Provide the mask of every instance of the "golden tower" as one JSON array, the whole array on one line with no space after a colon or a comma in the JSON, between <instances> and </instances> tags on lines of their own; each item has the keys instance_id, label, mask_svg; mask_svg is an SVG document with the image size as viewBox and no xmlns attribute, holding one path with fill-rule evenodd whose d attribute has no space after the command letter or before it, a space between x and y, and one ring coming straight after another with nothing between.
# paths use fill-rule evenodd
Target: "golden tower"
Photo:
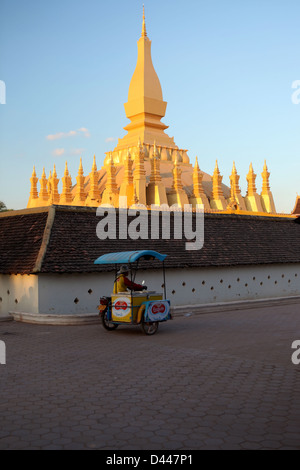
<instances>
[{"instance_id":1,"label":"golden tower","mask_svg":"<svg viewBox=\"0 0 300 470\"><path fill-rule=\"evenodd\" d=\"M173 183L172 188L167 197L168 198L168 202L170 206L177 204L179 207L184 208L184 205L189 203L188 197L186 193L183 189L183 187L181 177L182 172L179 165L178 160L175 160L174 164L173 175Z\"/></svg>"},{"instance_id":2,"label":"golden tower","mask_svg":"<svg viewBox=\"0 0 300 470\"><path fill-rule=\"evenodd\" d=\"M82 158L80 158L80 163L78 172L78 176L76 178L77 183L76 188L76 192L74 197L73 204L79 206L85 206L87 194L84 188L85 180L83 169L82 160Z\"/></svg>"},{"instance_id":3,"label":"golden tower","mask_svg":"<svg viewBox=\"0 0 300 470\"><path fill-rule=\"evenodd\" d=\"M71 205L73 199L71 190L72 186L72 180L68 170L67 161L65 164L65 170L64 175L62 178L63 189L60 198L60 204L65 205Z\"/></svg>"},{"instance_id":4,"label":"golden tower","mask_svg":"<svg viewBox=\"0 0 300 470\"><path fill-rule=\"evenodd\" d=\"M40 184L39 202L41 206L47 206L49 201L49 196L47 186L48 188L48 181L46 177L45 171L45 167L44 166L41 179L39 180Z\"/></svg>"},{"instance_id":5,"label":"golden tower","mask_svg":"<svg viewBox=\"0 0 300 470\"><path fill-rule=\"evenodd\" d=\"M162 88L152 62L151 51L151 41L147 35L145 21L145 14L143 10L143 23L141 36L137 43L138 47L138 56L135 70L130 83L127 102L124 106L126 115L131 122L124 129L129 133L117 142L118 144L113 153L136 146L139 138L143 143L147 143L153 145L154 139L157 145L172 148L177 148L173 139L164 132L168 127L160 121L165 115L167 104L163 99Z\"/></svg>"},{"instance_id":6,"label":"golden tower","mask_svg":"<svg viewBox=\"0 0 300 470\"><path fill-rule=\"evenodd\" d=\"M240 177L237 172L235 164L235 162L233 162L233 166L232 171L230 178L231 195L230 198L228 208L231 209L246 210L246 206L243 198L241 194L241 190L239 184Z\"/></svg>"},{"instance_id":7,"label":"golden tower","mask_svg":"<svg viewBox=\"0 0 300 470\"><path fill-rule=\"evenodd\" d=\"M250 165L249 172L246 179L247 179L248 185L247 196L246 194L245 201L246 207L248 211L257 212L263 212L263 211L260 198L257 192L256 185L256 176L257 176L254 172L252 162Z\"/></svg>"},{"instance_id":8,"label":"golden tower","mask_svg":"<svg viewBox=\"0 0 300 470\"><path fill-rule=\"evenodd\" d=\"M38 193L37 188L38 179L36 175L35 167L34 165L32 175L30 179L31 183L31 186L30 195L27 207L35 207L38 205L39 197Z\"/></svg>"},{"instance_id":9,"label":"golden tower","mask_svg":"<svg viewBox=\"0 0 300 470\"><path fill-rule=\"evenodd\" d=\"M50 205L55 204L59 204L60 200L60 197L58 191L58 186L59 180L57 177L56 169L55 165L54 165L52 177L48 179L50 179L50 184L51 190L49 196L49 201Z\"/></svg>"},{"instance_id":10,"label":"golden tower","mask_svg":"<svg viewBox=\"0 0 300 470\"><path fill-rule=\"evenodd\" d=\"M264 212L275 214L276 212L275 205L272 192L271 193L269 181L270 173L268 170L266 161L265 159L262 175L263 182L262 184L261 201Z\"/></svg>"},{"instance_id":11,"label":"golden tower","mask_svg":"<svg viewBox=\"0 0 300 470\"><path fill-rule=\"evenodd\" d=\"M152 204L159 205L168 204L165 185L162 181L160 170L160 160L155 141L154 144L154 150L153 155L150 161L151 163L151 169L150 182L146 189L147 200L147 204L152 205Z\"/></svg>"},{"instance_id":12,"label":"golden tower","mask_svg":"<svg viewBox=\"0 0 300 470\"><path fill-rule=\"evenodd\" d=\"M222 188L222 182L223 178L220 173L218 165L218 164L217 160L216 163L212 179L213 179L212 195L211 200L211 208L217 210L225 210L227 206L226 200L225 200Z\"/></svg>"},{"instance_id":13,"label":"golden tower","mask_svg":"<svg viewBox=\"0 0 300 470\"><path fill-rule=\"evenodd\" d=\"M92 169L90 175L90 189L88 193L86 205L92 205L96 206L100 204L101 198L100 191L98 185L98 174L95 154L94 156Z\"/></svg>"},{"instance_id":14,"label":"golden tower","mask_svg":"<svg viewBox=\"0 0 300 470\"><path fill-rule=\"evenodd\" d=\"M194 165L193 174L193 192L190 198L189 197L189 201L193 208L197 208L197 205L203 205L205 210L209 211L210 207L208 199L204 191L202 182L203 180L203 175L200 170L198 162L198 158L196 155L195 167Z\"/></svg>"},{"instance_id":15,"label":"golden tower","mask_svg":"<svg viewBox=\"0 0 300 470\"><path fill-rule=\"evenodd\" d=\"M189 201L194 209L198 205L204 205L204 210L218 212L231 212L235 210L256 214L276 214L274 202L269 183L269 173L265 163L262 175L263 185L261 195L257 193L255 182L256 176L251 165L247 176L248 190L246 197L242 197L239 182L240 178L234 164L230 179L230 189L222 183L223 178L220 173L217 161L213 175L200 171L197 158L194 169L190 163L187 150L179 148L166 133L167 126L161 121L165 115L167 103L163 99L162 88L152 62L151 51L151 42L147 34L144 9L143 12L142 34L137 43L138 49L136 66L130 83L125 111L130 122L125 128L127 134L119 140L115 150L106 153L103 167L98 171L96 164L95 156L91 173L85 179L81 160L76 185L71 189L71 176L67 169L62 179L63 187L61 198L57 189L58 179L55 171L47 180L44 173L40 181L41 189L38 196L34 173L31 178L31 188L28 208L52 204L65 204L96 207L100 204L118 207L123 202L123 196L127 195L127 205L134 203L146 206L178 203L181 207Z\"/></svg>"}]
</instances>

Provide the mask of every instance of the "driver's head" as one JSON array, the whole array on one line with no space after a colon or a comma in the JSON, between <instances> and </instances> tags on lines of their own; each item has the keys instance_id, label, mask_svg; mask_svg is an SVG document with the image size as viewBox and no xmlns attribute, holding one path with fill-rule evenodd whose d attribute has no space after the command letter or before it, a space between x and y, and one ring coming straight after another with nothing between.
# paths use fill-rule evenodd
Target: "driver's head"
<instances>
[{"instance_id":1,"label":"driver's head","mask_svg":"<svg viewBox=\"0 0 300 470\"><path fill-rule=\"evenodd\" d=\"M127 265L123 265L120 267L119 274L121 274L128 275L129 273L129 269Z\"/></svg>"}]
</instances>

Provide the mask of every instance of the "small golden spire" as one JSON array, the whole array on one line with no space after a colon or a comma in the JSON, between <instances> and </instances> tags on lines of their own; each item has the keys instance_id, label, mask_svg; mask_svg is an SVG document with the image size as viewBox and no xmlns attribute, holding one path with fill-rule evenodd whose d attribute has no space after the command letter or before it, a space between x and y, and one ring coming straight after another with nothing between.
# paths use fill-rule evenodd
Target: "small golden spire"
<instances>
[{"instance_id":1,"label":"small golden spire","mask_svg":"<svg viewBox=\"0 0 300 470\"><path fill-rule=\"evenodd\" d=\"M57 176L56 167L54 163L54 166L53 171L52 178L56 178Z\"/></svg>"},{"instance_id":2,"label":"small golden spire","mask_svg":"<svg viewBox=\"0 0 300 470\"><path fill-rule=\"evenodd\" d=\"M38 179L36 175L36 172L35 167L34 165L32 176L30 180L31 182L31 190L30 194L32 199L37 199L38 197L37 187Z\"/></svg>"},{"instance_id":3,"label":"small golden spire","mask_svg":"<svg viewBox=\"0 0 300 470\"><path fill-rule=\"evenodd\" d=\"M66 160L64 176L62 178L62 182L63 186L62 193L60 199L60 204L65 204L67 205L72 203L73 198L71 189L72 187L72 181L68 168L67 162Z\"/></svg>"},{"instance_id":4,"label":"small golden spire","mask_svg":"<svg viewBox=\"0 0 300 470\"><path fill-rule=\"evenodd\" d=\"M202 185L203 175L200 170L198 162L198 158L196 155L195 167L194 165L193 174L193 196L199 198L203 196L204 194L203 186Z\"/></svg>"},{"instance_id":5,"label":"small golden spire","mask_svg":"<svg viewBox=\"0 0 300 470\"><path fill-rule=\"evenodd\" d=\"M92 171L97 171L96 158L94 154L92 169Z\"/></svg>"},{"instance_id":6,"label":"small golden spire","mask_svg":"<svg viewBox=\"0 0 300 470\"><path fill-rule=\"evenodd\" d=\"M241 194L241 191L239 185L240 176L237 173L236 165L234 160L233 165L232 172L230 177L231 197L231 201L232 203L237 202L237 203L240 201L237 201L237 195Z\"/></svg>"},{"instance_id":7,"label":"small golden spire","mask_svg":"<svg viewBox=\"0 0 300 470\"><path fill-rule=\"evenodd\" d=\"M249 172L247 175L246 179L248 183L247 196L251 196L257 193L256 185L256 176L257 176L254 172L252 161L249 168Z\"/></svg>"},{"instance_id":8,"label":"small golden spire","mask_svg":"<svg viewBox=\"0 0 300 470\"><path fill-rule=\"evenodd\" d=\"M40 205L44 205L47 204L49 196L48 193L47 184L48 186L48 181L46 177L45 168L44 166L41 178L39 181L40 181L40 191L39 198L42 204Z\"/></svg>"},{"instance_id":9,"label":"small golden spire","mask_svg":"<svg viewBox=\"0 0 300 470\"><path fill-rule=\"evenodd\" d=\"M76 178L77 183L76 188L76 193L73 202L74 205L85 205L85 201L87 195L84 188L85 180L84 172L83 170L82 159L80 156L80 163L78 171L78 175Z\"/></svg>"},{"instance_id":10,"label":"small golden spire","mask_svg":"<svg viewBox=\"0 0 300 470\"><path fill-rule=\"evenodd\" d=\"M147 37L146 27L145 20L145 8L143 4L143 18L142 33L142 37Z\"/></svg>"},{"instance_id":11,"label":"small golden spire","mask_svg":"<svg viewBox=\"0 0 300 470\"><path fill-rule=\"evenodd\" d=\"M268 194L268 193L270 190L270 186L269 181L270 173L267 166L266 160L265 159L264 164L263 171L261 175L262 175L263 182L262 187L262 194Z\"/></svg>"},{"instance_id":12,"label":"small golden spire","mask_svg":"<svg viewBox=\"0 0 300 470\"><path fill-rule=\"evenodd\" d=\"M223 197L223 193L222 184L223 176L221 176L219 169L218 162L216 159L216 163L212 179L212 199L218 199L222 197Z\"/></svg>"},{"instance_id":13,"label":"small golden spire","mask_svg":"<svg viewBox=\"0 0 300 470\"><path fill-rule=\"evenodd\" d=\"M67 160L65 163L65 171L64 176L69 176L68 165L67 164Z\"/></svg>"}]
</instances>

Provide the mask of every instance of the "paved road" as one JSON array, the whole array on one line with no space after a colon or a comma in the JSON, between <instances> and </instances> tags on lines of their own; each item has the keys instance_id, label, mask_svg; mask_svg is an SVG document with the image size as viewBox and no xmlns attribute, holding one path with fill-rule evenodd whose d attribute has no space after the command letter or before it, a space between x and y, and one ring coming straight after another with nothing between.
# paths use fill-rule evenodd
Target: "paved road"
<instances>
[{"instance_id":1,"label":"paved road","mask_svg":"<svg viewBox=\"0 0 300 470\"><path fill-rule=\"evenodd\" d=\"M214 449L300 449L300 365L293 365L291 360L293 340L300 339L300 304L178 318L160 325L159 333L148 338L136 327L123 327L113 332L107 332L99 325L66 327L58 326L41 326L9 322L0 324L0 339L5 341L7 349L7 365L0 365L0 449L104 449L111 450L132 449L171 450Z\"/></svg>"}]
</instances>

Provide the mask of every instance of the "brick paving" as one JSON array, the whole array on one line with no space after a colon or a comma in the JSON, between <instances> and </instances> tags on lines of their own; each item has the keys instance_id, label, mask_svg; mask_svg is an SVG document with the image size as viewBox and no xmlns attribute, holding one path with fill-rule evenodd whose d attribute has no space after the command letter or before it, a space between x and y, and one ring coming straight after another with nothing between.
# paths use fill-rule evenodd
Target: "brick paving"
<instances>
[{"instance_id":1,"label":"brick paving","mask_svg":"<svg viewBox=\"0 0 300 470\"><path fill-rule=\"evenodd\" d=\"M176 318L172 321L160 325L159 332L151 337L145 336L138 327L123 327L109 333L99 325L65 327L61 326L32 325L12 322L0 323L0 339L5 341L7 350L7 365L0 365L0 449L95 449L118 450L128 449L175 450L210 449L300 449L300 365L293 365L291 361L293 340L300 339L300 304Z\"/></svg>"}]
</instances>

